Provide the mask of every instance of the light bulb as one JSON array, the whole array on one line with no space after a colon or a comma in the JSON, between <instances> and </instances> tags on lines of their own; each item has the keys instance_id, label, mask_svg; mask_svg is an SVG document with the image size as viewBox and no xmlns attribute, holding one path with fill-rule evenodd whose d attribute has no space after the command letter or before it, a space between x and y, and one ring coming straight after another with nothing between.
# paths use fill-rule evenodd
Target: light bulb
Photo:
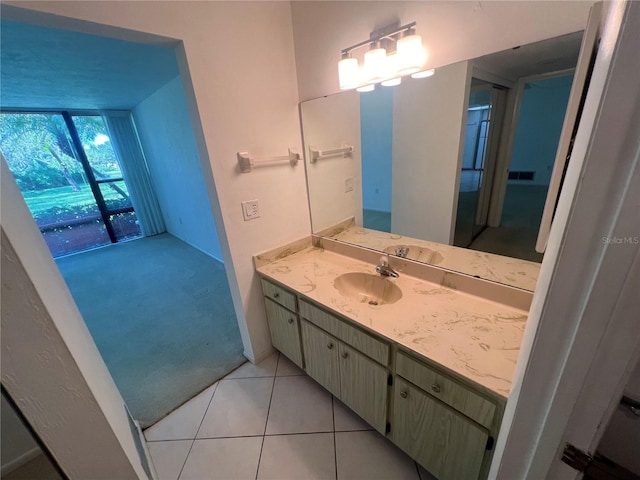
<instances>
[{"instance_id":1,"label":"light bulb","mask_svg":"<svg viewBox=\"0 0 640 480\"><path fill-rule=\"evenodd\" d=\"M386 50L383 48L374 48L364 53L364 66L367 78L372 81L377 81L384 77L386 65Z\"/></svg>"},{"instance_id":2,"label":"light bulb","mask_svg":"<svg viewBox=\"0 0 640 480\"><path fill-rule=\"evenodd\" d=\"M427 57L426 51L422 45L422 38L420 35L412 34L399 39L397 42L398 72L401 75L405 75L414 73L420 71L426 61Z\"/></svg>"},{"instance_id":3,"label":"light bulb","mask_svg":"<svg viewBox=\"0 0 640 480\"><path fill-rule=\"evenodd\" d=\"M395 86L399 85L401 82L401 77L397 77L387 80L381 82L381 85L384 86L388 87Z\"/></svg>"},{"instance_id":4,"label":"light bulb","mask_svg":"<svg viewBox=\"0 0 640 480\"><path fill-rule=\"evenodd\" d=\"M344 58L338 63L340 89L345 90L356 88L359 83L359 75L358 60L355 58Z\"/></svg>"},{"instance_id":5,"label":"light bulb","mask_svg":"<svg viewBox=\"0 0 640 480\"><path fill-rule=\"evenodd\" d=\"M412 78L416 78L417 79L422 78L426 78L434 75L435 71L435 69L427 69L429 70L420 71L411 75Z\"/></svg>"},{"instance_id":6,"label":"light bulb","mask_svg":"<svg viewBox=\"0 0 640 480\"><path fill-rule=\"evenodd\" d=\"M365 85L356 89L359 92L364 93L373 91L375 88L375 84L368 84L370 85Z\"/></svg>"}]
</instances>

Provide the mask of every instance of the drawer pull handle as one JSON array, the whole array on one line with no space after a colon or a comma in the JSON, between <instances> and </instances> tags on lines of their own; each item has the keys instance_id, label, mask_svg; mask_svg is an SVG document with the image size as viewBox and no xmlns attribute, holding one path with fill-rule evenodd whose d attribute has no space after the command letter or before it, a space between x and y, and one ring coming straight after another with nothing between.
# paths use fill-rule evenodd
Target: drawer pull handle
<instances>
[{"instance_id":1,"label":"drawer pull handle","mask_svg":"<svg viewBox=\"0 0 640 480\"><path fill-rule=\"evenodd\" d=\"M333 349L334 345L333 343L329 343L328 342L327 347L329 350Z\"/></svg>"},{"instance_id":2,"label":"drawer pull handle","mask_svg":"<svg viewBox=\"0 0 640 480\"><path fill-rule=\"evenodd\" d=\"M289 324L293 324L294 320L293 318L289 318L288 321Z\"/></svg>"},{"instance_id":3,"label":"drawer pull handle","mask_svg":"<svg viewBox=\"0 0 640 480\"><path fill-rule=\"evenodd\" d=\"M402 390L400 393L400 395L401 397L406 399L408 396L408 392L406 390Z\"/></svg>"},{"instance_id":4,"label":"drawer pull handle","mask_svg":"<svg viewBox=\"0 0 640 480\"><path fill-rule=\"evenodd\" d=\"M432 385L431 388L434 392L439 393L441 392L441 388L439 384L436 383Z\"/></svg>"},{"instance_id":5,"label":"drawer pull handle","mask_svg":"<svg viewBox=\"0 0 640 480\"><path fill-rule=\"evenodd\" d=\"M278 297L279 299L279 293L277 292L276 291L273 295L273 297L277 299Z\"/></svg>"},{"instance_id":6,"label":"drawer pull handle","mask_svg":"<svg viewBox=\"0 0 640 480\"><path fill-rule=\"evenodd\" d=\"M344 351L341 355L343 359L344 359L348 358L349 354L349 353L345 351L345 353Z\"/></svg>"}]
</instances>

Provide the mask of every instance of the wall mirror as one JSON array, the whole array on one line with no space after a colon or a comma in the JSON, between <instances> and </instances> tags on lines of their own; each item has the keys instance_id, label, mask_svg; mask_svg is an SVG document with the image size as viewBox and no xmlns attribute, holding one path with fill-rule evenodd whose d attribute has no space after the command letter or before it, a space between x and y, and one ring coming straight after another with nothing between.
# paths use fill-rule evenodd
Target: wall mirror
<instances>
[{"instance_id":1,"label":"wall mirror","mask_svg":"<svg viewBox=\"0 0 640 480\"><path fill-rule=\"evenodd\" d=\"M395 87L378 87L372 92L348 91L300 103L313 233L459 272L533 291L542 257L534 248L580 49L582 32L576 32L436 69L434 77L407 80Z\"/></svg>"}]
</instances>

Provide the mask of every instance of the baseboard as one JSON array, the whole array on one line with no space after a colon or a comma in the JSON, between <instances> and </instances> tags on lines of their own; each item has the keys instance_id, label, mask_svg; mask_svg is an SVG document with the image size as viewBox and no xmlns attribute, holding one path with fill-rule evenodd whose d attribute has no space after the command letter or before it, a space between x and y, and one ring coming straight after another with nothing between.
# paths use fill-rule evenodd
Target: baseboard
<instances>
[{"instance_id":1,"label":"baseboard","mask_svg":"<svg viewBox=\"0 0 640 480\"><path fill-rule=\"evenodd\" d=\"M1 466L0 471L0 476L4 476L22 466L42 453L41 449L39 447L35 447L11 461Z\"/></svg>"},{"instance_id":2,"label":"baseboard","mask_svg":"<svg viewBox=\"0 0 640 480\"><path fill-rule=\"evenodd\" d=\"M134 421L136 427L146 459L149 468L149 472L151 475L151 480L158 480L159 477L151 456L146 439L138 421Z\"/></svg>"},{"instance_id":3,"label":"baseboard","mask_svg":"<svg viewBox=\"0 0 640 480\"><path fill-rule=\"evenodd\" d=\"M246 349L243 353L243 354L249 361L255 365L257 365L270 356L276 351L274 348L272 348L260 354L261 355L255 356L249 355Z\"/></svg>"},{"instance_id":4,"label":"baseboard","mask_svg":"<svg viewBox=\"0 0 640 480\"><path fill-rule=\"evenodd\" d=\"M243 351L243 356L252 363L255 364L256 362L256 360L254 356L246 351Z\"/></svg>"},{"instance_id":5,"label":"baseboard","mask_svg":"<svg viewBox=\"0 0 640 480\"><path fill-rule=\"evenodd\" d=\"M219 258L212 254L195 245L181 237L167 230L167 231L163 233L166 233L172 236L193 248L197 250L211 258L220 262L224 264L224 260L220 258Z\"/></svg>"},{"instance_id":6,"label":"baseboard","mask_svg":"<svg viewBox=\"0 0 640 480\"><path fill-rule=\"evenodd\" d=\"M124 408L126 412L136 449L142 466L149 480L158 480L158 476L149 451L147 443L141 428L140 423L133 418L127 405L125 403Z\"/></svg>"}]
</instances>

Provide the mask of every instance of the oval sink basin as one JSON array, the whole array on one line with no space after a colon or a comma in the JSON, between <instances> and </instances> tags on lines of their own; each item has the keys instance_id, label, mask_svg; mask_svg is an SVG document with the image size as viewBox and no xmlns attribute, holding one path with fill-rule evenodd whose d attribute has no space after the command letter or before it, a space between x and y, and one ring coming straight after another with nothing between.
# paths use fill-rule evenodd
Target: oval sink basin
<instances>
[{"instance_id":1,"label":"oval sink basin","mask_svg":"<svg viewBox=\"0 0 640 480\"><path fill-rule=\"evenodd\" d=\"M444 259L443 255L440 253L425 247L421 247L416 245L393 245L384 249L384 252L390 254L405 258L435 265L441 263Z\"/></svg>"},{"instance_id":2,"label":"oval sink basin","mask_svg":"<svg viewBox=\"0 0 640 480\"><path fill-rule=\"evenodd\" d=\"M356 272L343 274L337 277L334 281L334 286L341 295L361 303L366 303L373 305L393 304L402 298L402 292L400 288L389 280L378 275Z\"/></svg>"}]
</instances>

